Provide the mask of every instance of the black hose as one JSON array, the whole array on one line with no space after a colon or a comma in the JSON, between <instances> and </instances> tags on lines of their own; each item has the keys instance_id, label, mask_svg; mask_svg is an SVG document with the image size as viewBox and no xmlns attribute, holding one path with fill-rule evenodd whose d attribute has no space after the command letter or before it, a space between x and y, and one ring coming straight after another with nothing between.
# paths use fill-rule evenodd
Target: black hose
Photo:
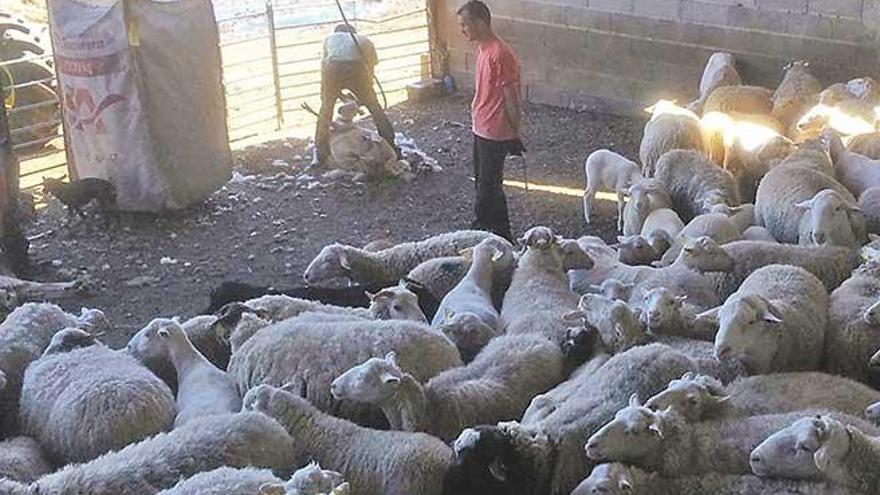
<instances>
[{"instance_id":1,"label":"black hose","mask_svg":"<svg viewBox=\"0 0 880 495\"><path fill-rule=\"evenodd\" d=\"M349 33L354 43L362 60L366 64L367 59L357 39L357 35L352 31L352 27L348 20L340 1L341 0L334 0L337 6L343 21L345 25L349 27ZM380 81L373 70L373 78L381 93L383 100L383 108L387 110L388 104L386 94L382 86Z\"/></svg>"}]
</instances>

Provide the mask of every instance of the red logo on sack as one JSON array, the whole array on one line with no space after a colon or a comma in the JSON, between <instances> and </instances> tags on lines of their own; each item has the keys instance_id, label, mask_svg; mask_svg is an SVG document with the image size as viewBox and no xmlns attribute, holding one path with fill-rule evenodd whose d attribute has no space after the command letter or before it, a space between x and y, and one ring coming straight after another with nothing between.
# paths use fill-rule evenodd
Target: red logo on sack
<instances>
[{"instance_id":1,"label":"red logo on sack","mask_svg":"<svg viewBox=\"0 0 880 495\"><path fill-rule=\"evenodd\" d=\"M108 108L116 104L124 102L127 98L119 94L109 94L96 104L91 92L88 88L76 88L69 86L65 86L64 93L64 100L67 111L65 113L68 117L72 127L77 130L85 130L86 126L94 125L94 130L98 133L106 133L106 127L101 118L101 114Z\"/></svg>"}]
</instances>

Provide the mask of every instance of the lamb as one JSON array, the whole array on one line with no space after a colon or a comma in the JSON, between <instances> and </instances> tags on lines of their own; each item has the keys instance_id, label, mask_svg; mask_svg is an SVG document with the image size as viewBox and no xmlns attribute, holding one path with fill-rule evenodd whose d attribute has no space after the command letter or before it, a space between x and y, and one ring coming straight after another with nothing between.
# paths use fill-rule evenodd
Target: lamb
<instances>
[{"instance_id":1,"label":"lamb","mask_svg":"<svg viewBox=\"0 0 880 495\"><path fill-rule=\"evenodd\" d=\"M588 473L591 466L583 452L583 441L614 416L615 411L625 405L631 392L649 396L665 387L664 379L680 376L685 371L693 370L695 365L690 358L661 344L651 344L634 348L610 358L596 358L579 369L570 380L535 398L520 423L501 423L496 426L481 426L463 431L454 444L458 460L450 475L450 492L464 495L479 494L536 495L550 493L569 493Z\"/></svg>"},{"instance_id":2,"label":"lamb","mask_svg":"<svg viewBox=\"0 0 880 495\"><path fill-rule=\"evenodd\" d=\"M594 265L592 260L576 241L559 240L547 227L536 227L526 232L521 241L526 247L526 251L520 258L510 286L505 296L501 313L501 317L507 334L539 334L560 345L567 334L567 328L562 320L563 315L577 308L579 298L569 287L563 260L567 253L571 256L578 254L582 260L581 269L590 269Z\"/></svg>"},{"instance_id":3,"label":"lamb","mask_svg":"<svg viewBox=\"0 0 880 495\"><path fill-rule=\"evenodd\" d=\"M322 470L318 464L313 463L295 472L289 481L284 482L267 469L245 468L241 469L222 467L211 471L200 473L186 480L182 480L170 489L161 491L156 495L189 495L195 493L201 495L350 495L350 485L342 481L342 475L333 471Z\"/></svg>"},{"instance_id":4,"label":"lamb","mask_svg":"<svg viewBox=\"0 0 880 495\"><path fill-rule=\"evenodd\" d=\"M670 108L669 102L660 101L651 111L653 112L652 118L645 126L642 140L640 144L639 156L642 166L642 176L648 178L653 177L658 163L662 155L672 150L693 150L701 152L704 150L703 134L699 118L694 114L681 108Z\"/></svg>"},{"instance_id":5,"label":"lamb","mask_svg":"<svg viewBox=\"0 0 880 495\"><path fill-rule=\"evenodd\" d=\"M733 418L695 423L688 423L672 410L653 411L641 405L637 397L632 395L628 406L618 411L613 419L590 437L585 446L586 455L593 461L629 463L664 476L687 476L714 473L747 475L751 473L749 462L751 452L771 434L809 413L805 411L783 414ZM864 424L864 421L851 418L852 422Z\"/></svg>"},{"instance_id":6,"label":"lamb","mask_svg":"<svg viewBox=\"0 0 880 495\"><path fill-rule=\"evenodd\" d=\"M645 237L638 235L626 237L619 236L617 248L618 250L618 259L621 263L632 266L651 265L661 257L658 252Z\"/></svg>"},{"instance_id":7,"label":"lamb","mask_svg":"<svg viewBox=\"0 0 880 495\"><path fill-rule=\"evenodd\" d=\"M387 495L441 495L443 491L443 478L453 461L453 452L442 441L422 433L371 430L322 413L304 399L283 389L278 389L268 385L258 385L245 395L243 409L250 411L258 411L278 420L295 440L299 449L325 467L338 471L350 482L352 495L368 495L381 493Z\"/></svg>"},{"instance_id":8,"label":"lamb","mask_svg":"<svg viewBox=\"0 0 880 495\"><path fill-rule=\"evenodd\" d=\"M564 359L560 347L537 335L505 335L492 340L470 365L449 370L433 378L424 386L399 367L393 351L383 359L373 358L339 376L330 387L335 398L374 404L383 410L393 430L423 431L450 443L467 427L519 419L533 397L552 388L564 379Z\"/></svg>"},{"instance_id":9,"label":"lamb","mask_svg":"<svg viewBox=\"0 0 880 495\"><path fill-rule=\"evenodd\" d=\"M482 242L475 247L470 255L472 259L471 267L462 281L444 297L437 314L431 324L432 328L439 329L455 343L465 361L469 361L491 338L500 333L502 328L500 315L494 306L491 295L493 276L497 266L511 265L513 262L512 245L505 251L500 251L495 245L492 239ZM474 317L475 321L466 315Z\"/></svg>"},{"instance_id":10,"label":"lamb","mask_svg":"<svg viewBox=\"0 0 880 495\"><path fill-rule=\"evenodd\" d=\"M5 478L18 482L29 483L43 475L53 471L53 467L47 459L43 450L35 440L29 437L16 437L0 442L0 479Z\"/></svg>"},{"instance_id":11,"label":"lamb","mask_svg":"<svg viewBox=\"0 0 880 495\"><path fill-rule=\"evenodd\" d=\"M809 62L795 61L786 65L784 78L773 94L773 110L772 115L777 119L787 128L794 124L797 120L817 99L822 87L818 80L808 72Z\"/></svg>"},{"instance_id":12,"label":"lamb","mask_svg":"<svg viewBox=\"0 0 880 495\"><path fill-rule=\"evenodd\" d=\"M149 323L142 332L142 337L139 341L138 355L157 356L171 361L175 369L178 381L174 427L179 426L208 415L222 414L239 411L241 407L240 396L229 376L210 362L192 345L179 321L159 318Z\"/></svg>"},{"instance_id":13,"label":"lamb","mask_svg":"<svg viewBox=\"0 0 880 495\"><path fill-rule=\"evenodd\" d=\"M750 460L753 472L762 477L779 477L799 480L808 479L821 479L859 493L877 493L880 488L880 471L876 468L880 462L880 438L870 436L878 433L868 425L859 425L839 418L824 416L799 419L788 427L770 436L752 452Z\"/></svg>"},{"instance_id":14,"label":"lamb","mask_svg":"<svg viewBox=\"0 0 880 495\"><path fill-rule=\"evenodd\" d=\"M305 282L310 285L321 285L338 278L345 278L355 282L381 284L388 286L395 284L420 263L432 258L456 255L462 250L472 247L487 238L497 238L493 234L481 231L465 230L438 235L421 241L400 244L392 248L376 252L370 252L351 246L332 244L323 248L316 258L310 263L303 275Z\"/></svg>"},{"instance_id":15,"label":"lamb","mask_svg":"<svg viewBox=\"0 0 880 495\"><path fill-rule=\"evenodd\" d=\"M751 475L728 475L712 473L695 476L687 476L668 478L638 468L617 463L610 463L597 466L588 478L575 489L571 495L702 495L710 493L716 495L765 495L770 494L831 495L847 495L849 493L829 484L801 481L764 479Z\"/></svg>"},{"instance_id":16,"label":"lamb","mask_svg":"<svg viewBox=\"0 0 880 495\"><path fill-rule=\"evenodd\" d=\"M718 112L728 114L734 113L752 115L770 115L773 108L772 91L762 87L737 84L738 85L728 85L717 88L708 96L702 115L706 115L712 112Z\"/></svg>"},{"instance_id":17,"label":"lamb","mask_svg":"<svg viewBox=\"0 0 880 495\"><path fill-rule=\"evenodd\" d=\"M735 184L731 174L716 165L700 152L692 150L673 150L661 156L656 165L656 178L665 185L670 194L675 211L681 214L683 220L689 221L698 215L711 212L713 206L723 204L730 206L737 206L739 201Z\"/></svg>"},{"instance_id":18,"label":"lamb","mask_svg":"<svg viewBox=\"0 0 880 495\"><path fill-rule=\"evenodd\" d=\"M618 231L623 229L624 193L630 186L642 177L641 170L638 164L618 154L606 149L600 149L590 154L585 163L585 170L587 186L583 198L584 215L587 224L591 223L592 217L591 212L596 193L601 190L613 191L617 194L618 206Z\"/></svg>"},{"instance_id":19,"label":"lamb","mask_svg":"<svg viewBox=\"0 0 880 495\"><path fill-rule=\"evenodd\" d=\"M640 234L647 218L652 211L663 208L672 208L673 204L671 196L665 185L655 179L642 179L634 184L629 191L630 198L624 208L624 220L623 235L628 236Z\"/></svg>"},{"instance_id":20,"label":"lamb","mask_svg":"<svg viewBox=\"0 0 880 495\"><path fill-rule=\"evenodd\" d=\"M741 239L743 230L727 215L722 213L705 213L695 217L681 230L670 248L661 259L660 266L667 266L672 264L679 255L683 246L687 241L703 237L708 237L714 240L717 244L722 245Z\"/></svg>"},{"instance_id":21,"label":"lamb","mask_svg":"<svg viewBox=\"0 0 880 495\"><path fill-rule=\"evenodd\" d=\"M847 145L847 150L853 153L862 155L874 160L880 159L880 132L872 132L853 136L852 136Z\"/></svg>"},{"instance_id":22,"label":"lamb","mask_svg":"<svg viewBox=\"0 0 880 495\"><path fill-rule=\"evenodd\" d=\"M9 314L0 326L0 369L4 373L6 385L0 389L0 439L17 434L19 427L19 400L23 376L28 365L32 361L39 358L55 333L67 327L87 327L99 331L101 326L106 319L101 311L84 309L81 317L77 318L65 312L59 307L53 304L41 303L27 303L17 308Z\"/></svg>"},{"instance_id":23,"label":"lamb","mask_svg":"<svg viewBox=\"0 0 880 495\"><path fill-rule=\"evenodd\" d=\"M758 188L755 205L756 224L766 227L779 242L795 244L829 244L857 247L865 242L864 220L858 212L855 199L844 186L832 177L821 171L796 164L784 162L767 173Z\"/></svg>"},{"instance_id":24,"label":"lamb","mask_svg":"<svg viewBox=\"0 0 880 495\"><path fill-rule=\"evenodd\" d=\"M786 264L802 267L820 279L828 291L832 291L847 279L852 271L859 266L862 260L858 252L848 248L833 246L802 246L762 241L743 240L724 244L723 249L734 261L732 271L715 273L707 275L712 279L719 298L724 300L737 291L744 280L756 270L771 264Z\"/></svg>"},{"instance_id":25,"label":"lamb","mask_svg":"<svg viewBox=\"0 0 880 495\"><path fill-rule=\"evenodd\" d=\"M719 322L719 328L715 341L715 355L719 358L731 356L742 362L750 374L763 374L776 371L818 370L823 354L828 315L828 294L821 281L804 269L789 265L770 265L757 270L746 279L738 291L728 298L722 306L700 315Z\"/></svg>"},{"instance_id":26,"label":"lamb","mask_svg":"<svg viewBox=\"0 0 880 495\"><path fill-rule=\"evenodd\" d=\"M856 269L848 280L830 294L829 322L826 334L823 369L831 373L842 375L876 386L880 386L880 372L870 367L869 362L873 352L880 347L880 307L877 303L880 296L880 260L871 259Z\"/></svg>"},{"instance_id":27,"label":"lamb","mask_svg":"<svg viewBox=\"0 0 880 495\"><path fill-rule=\"evenodd\" d=\"M23 380L21 399L22 432L33 437L44 447L50 459L58 463L83 462L170 428L174 419L174 400L170 390L163 382L126 353L112 351L86 332L78 329L66 329L56 333L43 356L28 367Z\"/></svg>"},{"instance_id":28,"label":"lamb","mask_svg":"<svg viewBox=\"0 0 880 495\"><path fill-rule=\"evenodd\" d=\"M862 384L846 378L815 372L795 372L753 376L737 380L725 386L713 378L686 372L680 379L671 381L667 388L647 401L644 406L657 412L670 408L689 422L695 422L727 418L792 412L809 408L823 408L855 416L861 415L867 406L880 400L880 393Z\"/></svg>"},{"instance_id":29,"label":"lamb","mask_svg":"<svg viewBox=\"0 0 880 495\"><path fill-rule=\"evenodd\" d=\"M741 78L736 69L735 59L730 53L722 52L716 52L709 57L700 82L700 97L695 101L691 103L687 106L688 110L696 113L701 114L706 101L715 90L721 87L737 85L741 84Z\"/></svg>"},{"instance_id":30,"label":"lamb","mask_svg":"<svg viewBox=\"0 0 880 495\"><path fill-rule=\"evenodd\" d=\"M8 483L5 487L0 482L0 489L6 488L9 495L53 494L60 493L99 495L151 495L174 485L181 479L224 466L242 468L247 467L268 468L279 474L289 473L304 457L284 428L271 418L263 414L246 412L227 415L214 416L190 423L167 433L161 433L118 451L111 452L85 464L72 464L55 473L44 476L30 485Z\"/></svg>"},{"instance_id":31,"label":"lamb","mask_svg":"<svg viewBox=\"0 0 880 495\"><path fill-rule=\"evenodd\" d=\"M330 391L330 384L339 374L372 357L383 356L392 350L396 351L400 364L422 383L448 369L463 365L456 346L442 334L423 324L406 321L353 320L342 316L311 313L267 327L245 342L239 350L233 354L228 371L242 395L251 388L262 383L282 385L291 381L303 379L308 383L309 401L322 411L331 411L338 405L337 415L364 423L381 425L385 419L377 409L346 403L335 404Z\"/></svg>"}]
</instances>

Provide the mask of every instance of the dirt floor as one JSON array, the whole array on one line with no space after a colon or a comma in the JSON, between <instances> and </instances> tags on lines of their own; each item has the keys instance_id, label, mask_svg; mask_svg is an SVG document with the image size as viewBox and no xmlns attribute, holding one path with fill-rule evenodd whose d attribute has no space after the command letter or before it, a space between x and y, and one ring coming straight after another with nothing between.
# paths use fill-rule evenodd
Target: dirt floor
<instances>
[{"instance_id":1,"label":"dirt floor","mask_svg":"<svg viewBox=\"0 0 880 495\"><path fill-rule=\"evenodd\" d=\"M290 139L249 148L235 154L236 178L203 204L183 212L161 216L123 215L117 227L108 227L98 214L68 223L61 205L53 201L27 233L33 237L31 253L40 279L58 279L84 273L98 286L91 297L73 297L60 303L73 311L85 306L102 308L118 330L104 339L112 346L120 346L151 318L170 315L193 316L207 307L209 290L228 279L287 288L300 284L302 271L323 245L337 241L358 245L377 239L407 241L469 226L472 215L473 190L468 107L466 96L455 96L421 104L402 104L388 111L398 130L415 139L421 149L436 159L444 169L441 173L424 173L411 183L362 184L301 176L306 161L303 141ZM643 122L609 115L575 112L531 104L526 109L526 138L529 180L535 183L583 189L583 160L590 151L604 146L635 158ZM544 224L569 237L592 234L613 239L617 205L607 201L599 202L598 217L590 228L583 222L581 197L508 188L507 192L515 236L531 226ZM509 159L507 179L522 180L521 160Z\"/></svg>"}]
</instances>

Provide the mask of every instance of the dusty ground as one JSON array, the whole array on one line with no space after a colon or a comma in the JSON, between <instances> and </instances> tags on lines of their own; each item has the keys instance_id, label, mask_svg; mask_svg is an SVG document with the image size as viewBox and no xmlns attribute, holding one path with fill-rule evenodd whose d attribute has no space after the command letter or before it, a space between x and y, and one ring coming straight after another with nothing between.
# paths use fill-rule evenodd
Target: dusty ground
<instances>
[{"instance_id":1,"label":"dusty ground","mask_svg":"<svg viewBox=\"0 0 880 495\"><path fill-rule=\"evenodd\" d=\"M258 174L250 180L234 181L203 204L183 212L161 216L132 215L122 217L118 228L108 228L98 215L68 224L61 206L54 202L29 230L29 235L43 235L32 243L32 258L38 264L37 277L52 280L84 270L100 286L93 296L72 298L60 304L73 310L85 305L104 309L118 330L104 339L114 346L123 345L127 338L153 317L169 315L192 316L207 306L209 291L225 279L288 287L299 284L302 271L323 245L336 241L360 245L383 237L396 241L420 239L436 233L467 227L471 219L473 191L470 158L471 147L467 99L458 96L418 105L402 104L389 111L397 129L414 138L420 147L444 167L443 173L422 175L408 185L393 183L362 185L344 181L295 179L306 164L302 140L273 142L236 153L236 167L243 175ZM583 189L583 160L589 151L602 147L612 148L634 158L643 123L604 114L579 113L542 106L528 106L526 114L526 143L529 148L529 179L536 183ZM515 236L532 225L544 224L569 237L592 233L608 239L614 237L615 203L600 202L598 220L588 229L582 218L581 198L577 197L511 188L507 190ZM510 159L507 174L509 179L522 180L521 161Z\"/></svg>"}]
</instances>

